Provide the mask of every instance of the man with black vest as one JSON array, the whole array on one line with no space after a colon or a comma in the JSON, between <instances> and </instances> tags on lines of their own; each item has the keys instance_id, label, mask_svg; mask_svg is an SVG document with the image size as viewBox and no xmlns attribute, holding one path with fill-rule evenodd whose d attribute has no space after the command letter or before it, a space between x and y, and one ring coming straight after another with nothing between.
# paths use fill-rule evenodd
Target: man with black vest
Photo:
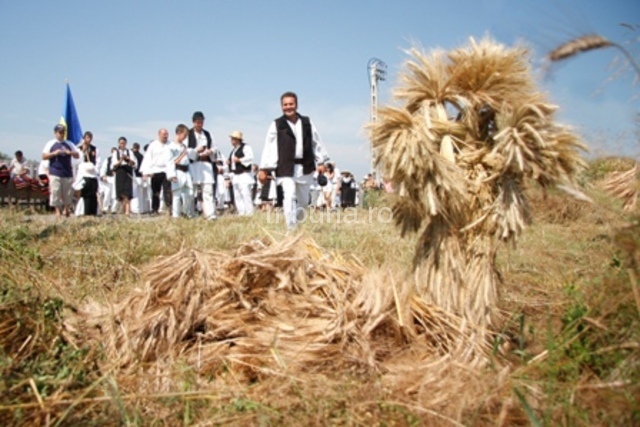
<instances>
[{"instance_id":1,"label":"man with black vest","mask_svg":"<svg viewBox=\"0 0 640 427\"><path fill-rule=\"evenodd\" d=\"M231 177L234 199L238 215L243 216L249 216L253 214L253 208L252 187L254 183L252 168L254 154L252 148L243 141L243 133L239 131L234 131L229 135L231 139L231 143L233 147L228 160L228 164Z\"/></svg>"},{"instance_id":2,"label":"man with black vest","mask_svg":"<svg viewBox=\"0 0 640 427\"><path fill-rule=\"evenodd\" d=\"M100 159L97 148L92 144L93 136L92 132L86 131L83 135L83 139L77 147L81 158L81 163L77 167L78 171L82 163L91 163L95 166L100 166ZM84 204L84 200L81 196L77 201L75 209L75 215L78 216L84 215L85 209Z\"/></svg>"},{"instance_id":3,"label":"man with black vest","mask_svg":"<svg viewBox=\"0 0 640 427\"><path fill-rule=\"evenodd\" d=\"M93 136L92 132L86 131L84 133L82 141L78 148L82 155L82 162L90 162L97 166L100 164L100 159L97 147L92 144Z\"/></svg>"},{"instance_id":4,"label":"man with black vest","mask_svg":"<svg viewBox=\"0 0 640 427\"><path fill-rule=\"evenodd\" d=\"M286 92L281 97L281 107L284 114L272 122L267 133L261 164L262 173L258 175L262 183L266 175L264 171L275 171L276 183L283 191L283 207L287 228L292 229L305 215L305 210L309 203L310 197L310 188L313 181L313 174L316 169L320 172L324 172L324 163L330 159L321 144L319 135L316 128L309 118L298 114L297 110L298 106L297 95L292 92Z\"/></svg>"},{"instance_id":5,"label":"man with black vest","mask_svg":"<svg viewBox=\"0 0 640 427\"><path fill-rule=\"evenodd\" d=\"M202 193L202 208L204 217L209 220L214 220L217 218L215 209L214 192L215 179L217 171L215 164L217 160L216 155L217 150L213 139L210 133L203 128L205 118L202 112L196 111L192 117L193 127L189 130L188 141L187 145L188 149L187 155L191 162L189 168L191 174L194 187L200 186Z\"/></svg>"}]
</instances>

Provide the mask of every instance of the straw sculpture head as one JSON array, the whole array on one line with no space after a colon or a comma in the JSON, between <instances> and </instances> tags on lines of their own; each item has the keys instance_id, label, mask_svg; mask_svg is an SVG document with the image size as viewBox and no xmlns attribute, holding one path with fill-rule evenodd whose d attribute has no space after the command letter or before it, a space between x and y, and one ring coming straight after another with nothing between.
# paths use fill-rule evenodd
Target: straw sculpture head
<instances>
[{"instance_id":1,"label":"straw sculpture head","mask_svg":"<svg viewBox=\"0 0 640 427\"><path fill-rule=\"evenodd\" d=\"M524 190L530 180L544 186L560 183L569 184L584 164L578 153L584 146L570 129L555 122L556 109L537 88L528 64L528 50L523 46L506 47L486 38L478 42L471 39L469 45L447 52L437 50L427 53L412 48L394 93L395 105L381 108L376 122L369 125L371 139L378 165L398 190L393 204L394 220L403 232L421 232L414 262L418 290L441 307L480 324L489 324L497 296L497 276L494 259L499 242L514 242L530 220L528 201Z\"/></svg>"}]
</instances>

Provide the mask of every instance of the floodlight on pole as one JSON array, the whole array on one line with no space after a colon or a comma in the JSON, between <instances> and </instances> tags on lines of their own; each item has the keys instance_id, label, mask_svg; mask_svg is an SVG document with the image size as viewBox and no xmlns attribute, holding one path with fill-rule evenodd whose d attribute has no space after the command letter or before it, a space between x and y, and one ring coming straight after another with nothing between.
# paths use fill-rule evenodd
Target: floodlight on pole
<instances>
[{"instance_id":1,"label":"floodlight on pole","mask_svg":"<svg viewBox=\"0 0 640 427\"><path fill-rule=\"evenodd\" d=\"M386 63L376 57L370 59L367 65L370 88L370 119L372 123L377 121L378 97L378 82L386 80L386 71L387 67ZM375 168L375 158L373 148L371 145L371 171L373 172Z\"/></svg>"}]
</instances>

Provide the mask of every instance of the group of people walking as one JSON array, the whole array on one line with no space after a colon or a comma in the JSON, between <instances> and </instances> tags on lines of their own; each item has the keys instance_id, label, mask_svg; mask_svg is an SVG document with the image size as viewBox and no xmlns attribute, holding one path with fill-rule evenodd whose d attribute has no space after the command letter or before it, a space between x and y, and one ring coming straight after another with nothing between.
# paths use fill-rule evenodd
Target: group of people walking
<instances>
[{"instance_id":1,"label":"group of people walking","mask_svg":"<svg viewBox=\"0 0 640 427\"><path fill-rule=\"evenodd\" d=\"M78 147L65 139L66 129L61 123L54 127L54 138L45 145L42 155L42 166L50 184L50 203L59 218L71 214L74 192L80 192L81 199L75 209L77 214L95 215L102 211L115 211L117 202L124 214L145 212L150 201L149 213L157 215L163 208L170 209L173 217L185 216L193 219L198 213L208 220L217 219L217 206L225 196L215 189L224 188L224 174L229 174L235 207L239 215L252 215L254 208L256 186L268 186L274 184L282 190L282 207L288 229L295 227L311 200L312 186L317 185L326 172L325 164L329 165L329 157L321 142L317 129L310 118L299 114L297 94L286 92L279 98L283 114L269 125L259 167L255 162L253 147L245 143L242 131L234 131L229 134L232 149L227 157L223 156L210 132L204 128L205 115L199 111L193 112L191 129L184 124L178 124L172 139L166 129L160 129L157 138L146 146L143 154L137 142L129 150L125 136L120 138L108 157L100 165L97 147L92 144L93 135L87 131Z\"/></svg>"}]
</instances>

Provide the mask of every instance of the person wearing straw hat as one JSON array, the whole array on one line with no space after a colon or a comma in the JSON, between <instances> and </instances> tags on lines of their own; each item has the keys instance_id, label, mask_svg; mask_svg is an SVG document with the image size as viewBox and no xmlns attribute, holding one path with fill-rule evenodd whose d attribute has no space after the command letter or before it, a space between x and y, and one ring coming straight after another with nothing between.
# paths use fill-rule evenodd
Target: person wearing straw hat
<instances>
[{"instance_id":1,"label":"person wearing straw hat","mask_svg":"<svg viewBox=\"0 0 640 427\"><path fill-rule=\"evenodd\" d=\"M328 156L321 143L319 135L315 126L309 117L300 115L297 111L298 107L298 99L296 94L292 92L285 92L280 99L283 115L272 122L268 130L262 155L260 181L266 182L267 176L267 171L275 171L276 184L282 187L283 193L283 207L287 228L292 230L303 217L310 200L310 188L313 182L313 173L317 168L317 172L324 172L324 163L329 160Z\"/></svg>"},{"instance_id":2,"label":"person wearing straw hat","mask_svg":"<svg viewBox=\"0 0 640 427\"><path fill-rule=\"evenodd\" d=\"M242 131L233 131L229 136L233 147L228 160L229 169L231 173L231 177L235 204L237 211L240 216L247 216L252 215L254 210L253 205L252 191L253 181L252 167L254 155L252 148L244 142Z\"/></svg>"},{"instance_id":3,"label":"person wearing straw hat","mask_svg":"<svg viewBox=\"0 0 640 427\"><path fill-rule=\"evenodd\" d=\"M49 141L45 146L42 153L42 159L48 162L48 168L50 191L50 205L55 208L56 217L69 216L73 203L73 169L72 158L78 159L80 156L74 144L65 138L66 132L66 126L59 124L54 127L54 132L55 138Z\"/></svg>"},{"instance_id":4,"label":"person wearing straw hat","mask_svg":"<svg viewBox=\"0 0 640 427\"><path fill-rule=\"evenodd\" d=\"M202 112L196 111L192 116L193 127L190 129L188 137L188 156L191 161L190 168L194 186L200 186L202 193L202 202L203 214L207 220L215 220L217 217L215 208L214 193L214 188L216 181L217 170L216 163L218 159L216 157L217 149L211 133L203 128L205 117Z\"/></svg>"}]
</instances>

